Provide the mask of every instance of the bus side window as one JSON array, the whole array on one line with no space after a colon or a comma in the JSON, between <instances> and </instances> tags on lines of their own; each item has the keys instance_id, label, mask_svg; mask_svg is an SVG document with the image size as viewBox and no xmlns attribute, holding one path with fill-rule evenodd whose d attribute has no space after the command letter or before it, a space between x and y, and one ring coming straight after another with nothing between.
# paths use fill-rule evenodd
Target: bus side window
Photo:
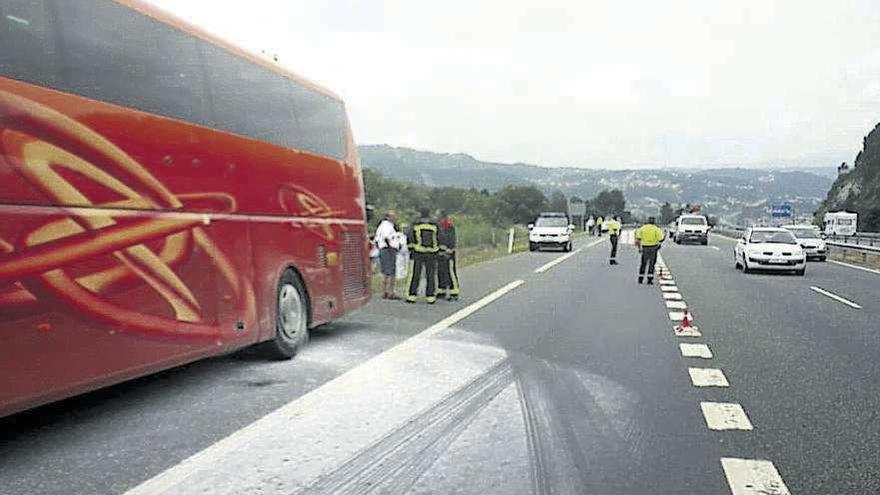
<instances>
[{"instance_id":1,"label":"bus side window","mask_svg":"<svg viewBox=\"0 0 880 495\"><path fill-rule=\"evenodd\" d=\"M57 82L55 65L56 53L51 15L44 1L33 1L13 0L0 3L0 76L51 87Z\"/></svg>"},{"instance_id":2,"label":"bus side window","mask_svg":"<svg viewBox=\"0 0 880 495\"><path fill-rule=\"evenodd\" d=\"M205 87L201 59L194 39L185 34L136 11L108 0L97 0L86 2L71 2L56 0L61 56L59 62L61 74L60 89L86 97L136 109L155 114L201 124L205 121Z\"/></svg>"}]
</instances>

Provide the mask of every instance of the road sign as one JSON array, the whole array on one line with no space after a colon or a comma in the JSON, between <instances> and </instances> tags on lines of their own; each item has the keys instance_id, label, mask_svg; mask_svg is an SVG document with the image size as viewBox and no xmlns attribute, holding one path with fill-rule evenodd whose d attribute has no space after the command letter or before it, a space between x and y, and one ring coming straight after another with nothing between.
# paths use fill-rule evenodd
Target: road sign
<instances>
[{"instance_id":1,"label":"road sign","mask_svg":"<svg viewBox=\"0 0 880 495\"><path fill-rule=\"evenodd\" d=\"M792 206L786 203L785 204L771 205L771 214L772 218L791 218L793 214L792 211Z\"/></svg>"}]
</instances>

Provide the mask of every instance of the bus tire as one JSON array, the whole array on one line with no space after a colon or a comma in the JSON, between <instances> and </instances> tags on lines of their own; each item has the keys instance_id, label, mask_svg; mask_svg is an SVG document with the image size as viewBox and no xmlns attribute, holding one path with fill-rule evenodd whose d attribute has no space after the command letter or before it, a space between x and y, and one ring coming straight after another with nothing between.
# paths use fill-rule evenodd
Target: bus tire
<instances>
[{"instance_id":1,"label":"bus tire","mask_svg":"<svg viewBox=\"0 0 880 495\"><path fill-rule=\"evenodd\" d=\"M284 360L293 358L296 354L309 340L310 303L301 279L293 269L287 269L281 275L276 292L275 325L275 330L273 338L263 344L263 349L269 358L277 360Z\"/></svg>"}]
</instances>

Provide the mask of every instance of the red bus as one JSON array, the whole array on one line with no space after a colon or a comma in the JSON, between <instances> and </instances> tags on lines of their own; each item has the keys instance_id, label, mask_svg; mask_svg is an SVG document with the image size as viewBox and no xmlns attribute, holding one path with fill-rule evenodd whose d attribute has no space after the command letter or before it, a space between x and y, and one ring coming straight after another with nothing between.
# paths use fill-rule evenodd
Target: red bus
<instances>
[{"instance_id":1,"label":"red bus","mask_svg":"<svg viewBox=\"0 0 880 495\"><path fill-rule=\"evenodd\" d=\"M328 322L368 302L370 294L363 180L343 102L332 93L147 5L136 1L0 0L0 387L0 416L202 358L261 343L272 356L289 359L307 340L309 328Z\"/></svg>"}]
</instances>

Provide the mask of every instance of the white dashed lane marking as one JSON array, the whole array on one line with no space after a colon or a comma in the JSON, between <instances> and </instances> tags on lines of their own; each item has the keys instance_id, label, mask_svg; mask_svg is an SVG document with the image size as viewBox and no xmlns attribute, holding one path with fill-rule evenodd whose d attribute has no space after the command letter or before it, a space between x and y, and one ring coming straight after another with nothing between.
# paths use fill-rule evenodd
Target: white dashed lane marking
<instances>
[{"instance_id":1,"label":"white dashed lane marking","mask_svg":"<svg viewBox=\"0 0 880 495\"><path fill-rule=\"evenodd\" d=\"M692 383L696 387L729 387L729 383L722 370L709 368L689 368L688 370Z\"/></svg>"},{"instance_id":2,"label":"white dashed lane marking","mask_svg":"<svg viewBox=\"0 0 880 495\"><path fill-rule=\"evenodd\" d=\"M701 407L707 426L711 430L740 430L751 431L753 427L749 419L741 405L737 403L701 402Z\"/></svg>"},{"instance_id":3,"label":"white dashed lane marking","mask_svg":"<svg viewBox=\"0 0 880 495\"><path fill-rule=\"evenodd\" d=\"M680 293L674 292L663 292L662 294L664 299L667 300L682 300L682 296Z\"/></svg>"},{"instance_id":4,"label":"white dashed lane marking","mask_svg":"<svg viewBox=\"0 0 880 495\"><path fill-rule=\"evenodd\" d=\"M722 458L721 463L731 491L732 495L792 495L772 462L764 460L754 460L734 458Z\"/></svg>"},{"instance_id":5,"label":"white dashed lane marking","mask_svg":"<svg viewBox=\"0 0 880 495\"><path fill-rule=\"evenodd\" d=\"M701 337L702 333L695 327L691 327L681 330L677 330L674 326L673 331L677 336L682 337Z\"/></svg>"},{"instance_id":6,"label":"white dashed lane marking","mask_svg":"<svg viewBox=\"0 0 880 495\"><path fill-rule=\"evenodd\" d=\"M678 301L666 301L666 307L669 309L687 309L687 306L685 302L680 300L676 300Z\"/></svg>"},{"instance_id":7,"label":"white dashed lane marking","mask_svg":"<svg viewBox=\"0 0 880 495\"><path fill-rule=\"evenodd\" d=\"M672 279L661 279L659 283L662 285L676 285L675 281Z\"/></svg>"},{"instance_id":8,"label":"white dashed lane marking","mask_svg":"<svg viewBox=\"0 0 880 495\"><path fill-rule=\"evenodd\" d=\"M669 316L670 320L675 321L682 321L684 318L684 312L678 311L671 311L673 312L669 312Z\"/></svg>"},{"instance_id":9,"label":"white dashed lane marking","mask_svg":"<svg viewBox=\"0 0 880 495\"><path fill-rule=\"evenodd\" d=\"M561 263L575 255L579 253L583 248L578 249L565 255L561 256L550 262L536 269L533 273L542 273L548 270L558 264ZM586 247L591 247L599 242L594 242Z\"/></svg>"},{"instance_id":10,"label":"white dashed lane marking","mask_svg":"<svg viewBox=\"0 0 880 495\"><path fill-rule=\"evenodd\" d=\"M709 347L704 344L695 344L681 343L679 345L680 351L683 357L690 357L707 359L711 359L713 355Z\"/></svg>"},{"instance_id":11,"label":"white dashed lane marking","mask_svg":"<svg viewBox=\"0 0 880 495\"><path fill-rule=\"evenodd\" d=\"M678 290L677 286L673 285L661 285L660 287L661 291L666 292L678 292Z\"/></svg>"},{"instance_id":12,"label":"white dashed lane marking","mask_svg":"<svg viewBox=\"0 0 880 495\"><path fill-rule=\"evenodd\" d=\"M854 302L833 293L824 289L814 286L810 287L810 289L818 293L834 300L855 309L862 309L862 306Z\"/></svg>"}]
</instances>

